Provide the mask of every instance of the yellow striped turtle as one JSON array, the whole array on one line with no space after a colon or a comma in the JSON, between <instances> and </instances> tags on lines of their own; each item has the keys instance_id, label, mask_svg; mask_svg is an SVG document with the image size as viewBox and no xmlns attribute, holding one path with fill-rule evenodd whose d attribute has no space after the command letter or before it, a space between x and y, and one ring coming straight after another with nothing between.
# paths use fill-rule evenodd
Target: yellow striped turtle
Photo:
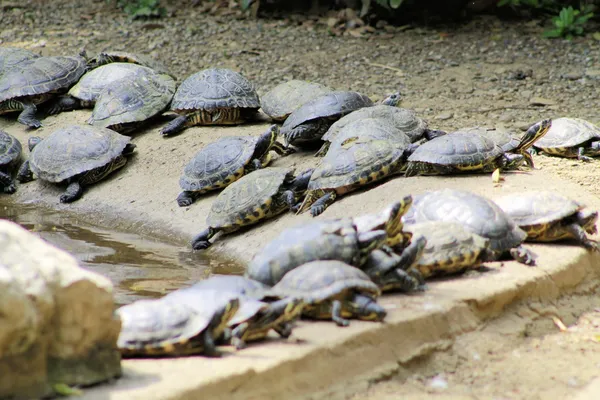
<instances>
[{"instance_id":1,"label":"yellow striped turtle","mask_svg":"<svg viewBox=\"0 0 600 400\"><path fill-rule=\"evenodd\" d=\"M582 161L592 161L592 157L600 156L600 128L597 126L585 120L578 118L568 118L564 117L553 120L552 126L546 135L534 144L534 149L540 150L547 154L563 157L572 158L577 158Z\"/></svg>"}]
</instances>

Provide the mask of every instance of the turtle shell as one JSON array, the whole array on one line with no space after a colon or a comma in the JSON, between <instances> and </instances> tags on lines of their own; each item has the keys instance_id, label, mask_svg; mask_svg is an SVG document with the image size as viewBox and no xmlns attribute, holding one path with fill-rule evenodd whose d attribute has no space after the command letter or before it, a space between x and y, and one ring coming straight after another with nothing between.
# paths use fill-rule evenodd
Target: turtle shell
<instances>
[{"instance_id":1,"label":"turtle shell","mask_svg":"<svg viewBox=\"0 0 600 400\"><path fill-rule=\"evenodd\" d=\"M356 110L365 107L373 106L373 101L366 96L357 92L349 91L333 91L320 96L304 104L293 112L285 121L281 129L281 133L285 135L285 133L308 121L323 118L339 118Z\"/></svg>"},{"instance_id":2,"label":"turtle shell","mask_svg":"<svg viewBox=\"0 0 600 400\"><path fill-rule=\"evenodd\" d=\"M265 205L266 210L271 203L274 196L278 193L285 182L293 177L293 170L285 168L267 168L254 171L228 186L219 194L213 203L209 214L207 218L207 223L210 227L217 228L224 228L239 224L243 226L247 224L242 217L249 214L258 207Z\"/></svg>"},{"instance_id":3,"label":"turtle shell","mask_svg":"<svg viewBox=\"0 0 600 400\"><path fill-rule=\"evenodd\" d=\"M255 150L260 137L246 136L231 136L229 137L224 137L203 147L186 166L179 182L181 189L189 191L201 191L206 188L215 186L219 183L223 183L228 179L232 180L236 179L243 174L243 169L250 161Z\"/></svg>"},{"instance_id":4,"label":"turtle shell","mask_svg":"<svg viewBox=\"0 0 600 400\"><path fill-rule=\"evenodd\" d=\"M501 253L519 245L524 241L527 235L497 204L486 198L467 191L448 189L442 189L415 196L412 206L403 218L406 224L412 224L431 221L437 221L456 222L461 224L468 230L490 240L490 250Z\"/></svg>"},{"instance_id":5,"label":"turtle shell","mask_svg":"<svg viewBox=\"0 0 600 400\"><path fill-rule=\"evenodd\" d=\"M374 105L376 106L362 108L352 112L335 122L329 129L322 139L328 141L333 142L337 135L349 124L361 119L370 118L380 120L384 123L390 125L396 130L403 133L409 138L411 143L413 143L423 138L424 133L427 128L427 123L423 120L415 115L413 111L407 109L385 105Z\"/></svg>"},{"instance_id":6,"label":"turtle shell","mask_svg":"<svg viewBox=\"0 0 600 400\"><path fill-rule=\"evenodd\" d=\"M39 57L34 59L29 62L20 64L0 77L0 101L6 100L19 97L39 95L54 92L65 91L78 81L81 76L86 72L87 67L84 57L54 56L56 57Z\"/></svg>"},{"instance_id":7,"label":"turtle shell","mask_svg":"<svg viewBox=\"0 0 600 400\"><path fill-rule=\"evenodd\" d=\"M519 146L521 140L514 136L510 131L503 129L491 128L477 126L462 128L453 133L461 133L474 134L486 137L492 139L497 145L501 147L504 152L508 152L513 150Z\"/></svg>"},{"instance_id":8,"label":"turtle shell","mask_svg":"<svg viewBox=\"0 0 600 400\"><path fill-rule=\"evenodd\" d=\"M344 146L335 151L329 151L312 174L307 190L352 188L379 180L390 174L403 161L404 150L394 142L383 140L363 141L352 142L349 146Z\"/></svg>"},{"instance_id":9,"label":"turtle shell","mask_svg":"<svg viewBox=\"0 0 600 400\"><path fill-rule=\"evenodd\" d=\"M103 89L113 82L136 75L144 73L155 73L152 69L140 65L127 63L113 63L101 66L86 73L81 78L78 83L69 90L69 95L78 99L91 102L95 101Z\"/></svg>"},{"instance_id":10,"label":"turtle shell","mask_svg":"<svg viewBox=\"0 0 600 400\"><path fill-rule=\"evenodd\" d=\"M92 63L96 62L101 65L110 62L132 63L150 68L160 74L166 74L175 78L161 62L145 54L119 51L102 51L95 58L91 60Z\"/></svg>"},{"instance_id":11,"label":"turtle shell","mask_svg":"<svg viewBox=\"0 0 600 400\"><path fill-rule=\"evenodd\" d=\"M261 107L264 112L275 121L283 121L293 112L304 104L316 98L333 90L323 85L316 83L299 80L291 80L277 85L261 97Z\"/></svg>"},{"instance_id":12,"label":"turtle shell","mask_svg":"<svg viewBox=\"0 0 600 400\"><path fill-rule=\"evenodd\" d=\"M412 267L417 269L424 277L457 273L467 268L479 266L486 255L486 250L489 246L489 240L467 230L460 224L455 222L431 221L417 224L409 225L405 229L415 236L424 236L426 240L426 246L421 256Z\"/></svg>"},{"instance_id":13,"label":"turtle shell","mask_svg":"<svg viewBox=\"0 0 600 400\"><path fill-rule=\"evenodd\" d=\"M478 134L459 132L437 137L419 146L408 158L408 162L416 162L449 166L454 166L459 169L474 169L474 167L484 166L503 154L502 148L495 143L492 139Z\"/></svg>"},{"instance_id":14,"label":"turtle shell","mask_svg":"<svg viewBox=\"0 0 600 400\"><path fill-rule=\"evenodd\" d=\"M0 129L0 166L6 166L11 165L19 160L22 153L22 146L18 139L11 135L5 132Z\"/></svg>"},{"instance_id":15,"label":"turtle shell","mask_svg":"<svg viewBox=\"0 0 600 400\"><path fill-rule=\"evenodd\" d=\"M231 275L221 275L217 274L196 283L191 287L200 290L204 290L208 289L220 291L228 291L250 297L261 299L265 297L265 293L269 291L270 287L258 281L241 276Z\"/></svg>"},{"instance_id":16,"label":"turtle shell","mask_svg":"<svg viewBox=\"0 0 600 400\"><path fill-rule=\"evenodd\" d=\"M29 159L32 172L43 180L56 183L105 165L112 161L121 154L131 139L108 129L96 127L76 125L71 125L57 130L52 133L33 148Z\"/></svg>"},{"instance_id":17,"label":"turtle shell","mask_svg":"<svg viewBox=\"0 0 600 400\"><path fill-rule=\"evenodd\" d=\"M12 47L0 47L0 76L9 71L16 66L27 61L35 59L40 57L39 55L28 50L20 48Z\"/></svg>"},{"instance_id":18,"label":"turtle shell","mask_svg":"<svg viewBox=\"0 0 600 400\"><path fill-rule=\"evenodd\" d=\"M258 109L260 106L259 98L253 85L244 77L240 74L228 69L211 68L200 71L190 76L183 81L177 90L173 98L171 109L175 111L194 110L214 110L220 108L249 108Z\"/></svg>"},{"instance_id":19,"label":"turtle shell","mask_svg":"<svg viewBox=\"0 0 600 400\"><path fill-rule=\"evenodd\" d=\"M273 290L278 292L302 294L304 299L307 304L315 305L333 298L343 296L344 293L355 292L379 296L380 290L375 283L372 282L365 272L357 268L340 261L334 260L327 261L315 261L304 264L286 273L280 281L274 286Z\"/></svg>"},{"instance_id":20,"label":"turtle shell","mask_svg":"<svg viewBox=\"0 0 600 400\"><path fill-rule=\"evenodd\" d=\"M351 218L317 221L302 224L283 230L277 237L272 240L259 252L255 256L249 264L245 276L268 285L272 285L276 283L289 271L303 264L317 260L339 260L354 265L358 263L360 251L356 229Z\"/></svg>"},{"instance_id":21,"label":"turtle shell","mask_svg":"<svg viewBox=\"0 0 600 400\"><path fill-rule=\"evenodd\" d=\"M375 118L362 118L349 123L339 130L336 136L331 139L331 144L328 151L334 152L341 147L349 140L358 139L364 140L375 139L394 141L398 148L407 149L411 143L410 138L401 131L396 128L386 120Z\"/></svg>"},{"instance_id":22,"label":"turtle shell","mask_svg":"<svg viewBox=\"0 0 600 400\"><path fill-rule=\"evenodd\" d=\"M600 139L600 128L593 124L585 120L577 118L563 118L552 119L552 125L546 134L534 143L534 147L541 149L564 148L576 147L592 139Z\"/></svg>"}]
</instances>

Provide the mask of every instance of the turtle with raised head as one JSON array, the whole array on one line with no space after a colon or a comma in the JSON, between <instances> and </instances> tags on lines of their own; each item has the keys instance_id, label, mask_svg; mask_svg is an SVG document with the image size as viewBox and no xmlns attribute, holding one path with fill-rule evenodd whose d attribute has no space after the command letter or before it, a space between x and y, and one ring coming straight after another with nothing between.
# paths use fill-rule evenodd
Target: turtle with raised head
<instances>
[{"instance_id":1,"label":"turtle with raised head","mask_svg":"<svg viewBox=\"0 0 600 400\"><path fill-rule=\"evenodd\" d=\"M600 128L588 121L578 118L570 118L564 117L553 120L552 126L546 135L542 138L534 143L533 150L539 150L549 155L571 158L576 158L582 161L593 161L592 157L600 156Z\"/></svg>"},{"instance_id":2,"label":"turtle with raised head","mask_svg":"<svg viewBox=\"0 0 600 400\"><path fill-rule=\"evenodd\" d=\"M4 131L0 129L0 189L3 193L10 194L15 192L16 188L12 174L21 161L22 149L22 145L18 139Z\"/></svg>"},{"instance_id":3,"label":"turtle with raised head","mask_svg":"<svg viewBox=\"0 0 600 400\"><path fill-rule=\"evenodd\" d=\"M180 187L184 190L177 198L178 205L182 207L189 206L201 195L207 192L224 188L236 181L249 172L266 167L271 161L271 151L283 156L293 153L293 149L287 149L277 140L279 129L277 125L272 125L267 131L260 136L227 136L209 144L196 153L192 159L186 166L179 181Z\"/></svg>"},{"instance_id":4,"label":"turtle with raised head","mask_svg":"<svg viewBox=\"0 0 600 400\"><path fill-rule=\"evenodd\" d=\"M240 124L248 120L254 119L260 106L260 101L253 84L240 74L229 69L215 68L210 68L198 72L185 79L178 88L171 103L171 111L180 115L167 124L160 132L163 136L176 134L187 127L198 125L231 125Z\"/></svg>"},{"instance_id":5,"label":"turtle with raised head","mask_svg":"<svg viewBox=\"0 0 600 400\"><path fill-rule=\"evenodd\" d=\"M496 204L514 220L517 225L527 233L527 241L538 242L550 242L573 239L588 249L595 251L599 250L598 243L586 235L597 233L596 223L598 218L598 211L589 209L579 202L552 191L531 191L506 195L495 199Z\"/></svg>"},{"instance_id":6,"label":"turtle with raised head","mask_svg":"<svg viewBox=\"0 0 600 400\"><path fill-rule=\"evenodd\" d=\"M279 84L261 96L261 110L273 120L279 122L284 121L293 112L304 104L322 95L333 91L333 89L317 83L299 80L291 80Z\"/></svg>"},{"instance_id":7,"label":"turtle with raised head","mask_svg":"<svg viewBox=\"0 0 600 400\"><path fill-rule=\"evenodd\" d=\"M78 200L83 194L84 187L100 181L116 170L124 166L127 162L127 157L134 152L135 145L130 142L131 138L119 134L109 129L80 125L72 125L58 129L44 139L33 137L29 139L30 158L20 167L17 179L23 183L33 180L33 175L44 181L59 184L64 183L68 185L65 191L60 197L60 202L69 203Z\"/></svg>"},{"instance_id":8,"label":"turtle with raised head","mask_svg":"<svg viewBox=\"0 0 600 400\"><path fill-rule=\"evenodd\" d=\"M306 304L301 312L303 316L318 319L331 319L339 326L349 326L349 317L369 321L383 321L388 312L375 301L382 291L370 280L366 273L357 268L340 261L330 260L328 261L315 261L304 264L286 273L280 281L272 289L277 292L302 296Z\"/></svg>"},{"instance_id":9,"label":"turtle with raised head","mask_svg":"<svg viewBox=\"0 0 600 400\"><path fill-rule=\"evenodd\" d=\"M219 194L213 203L206 221L209 227L196 236L192 241L192 247L196 250L205 249L211 246L210 240L217 232L230 233L236 231L242 227L255 224L265 219L274 217L296 206L300 199L304 195L312 170L306 171L295 177L293 169L281 168L268 168L254 171L228 186Z\"/></svg>"}]
</instances>

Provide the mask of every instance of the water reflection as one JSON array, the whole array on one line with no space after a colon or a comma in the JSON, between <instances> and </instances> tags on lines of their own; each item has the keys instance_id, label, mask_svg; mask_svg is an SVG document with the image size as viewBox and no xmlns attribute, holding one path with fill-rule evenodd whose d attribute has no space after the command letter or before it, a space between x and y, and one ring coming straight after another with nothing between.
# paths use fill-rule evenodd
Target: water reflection
<instances>
[{"instance_id":1,"label":"water reflection","mask_svg":"<svg viewBox=\"0 0 600 400\"><path fill-rule=\"evenodd\" d=\"M158 297L170 291L207 277L210 272L221 273L239 274L243 271L240 265L208 258L200 252L192 252L188 247L181 247L140 236L136 234L112 231L89 225L73 216L61 214L55 211L28 205L17 205L10 203L4 198L0 198L0 218L7 219L16 222L56 246L69 252L80 261L80 265L108 277L115 286L115 299L118 305L129 303L143 297Z\"/></svg>"}]
</instances>

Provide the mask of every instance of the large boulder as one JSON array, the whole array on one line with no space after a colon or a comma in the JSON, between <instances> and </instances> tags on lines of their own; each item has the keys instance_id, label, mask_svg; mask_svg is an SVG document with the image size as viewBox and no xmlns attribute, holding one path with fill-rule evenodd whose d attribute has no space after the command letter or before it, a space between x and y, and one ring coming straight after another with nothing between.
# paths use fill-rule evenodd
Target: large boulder
<instances>
[{"instance_id":1,"label":"large boulder","mask_svg":"<svg viewBox=\"0 0 600 400\"><path fill-rule=\"evenodd\" d=\"M35 398L52 393L55 384L79 385L90 385L121 375L120 357L116 344L121 325L120 321L113 313L114 305L111 281L101 276L81 268L72 256L56 248L14 223L0 219L0 398Z\"/></svg>"}]
</instances>

